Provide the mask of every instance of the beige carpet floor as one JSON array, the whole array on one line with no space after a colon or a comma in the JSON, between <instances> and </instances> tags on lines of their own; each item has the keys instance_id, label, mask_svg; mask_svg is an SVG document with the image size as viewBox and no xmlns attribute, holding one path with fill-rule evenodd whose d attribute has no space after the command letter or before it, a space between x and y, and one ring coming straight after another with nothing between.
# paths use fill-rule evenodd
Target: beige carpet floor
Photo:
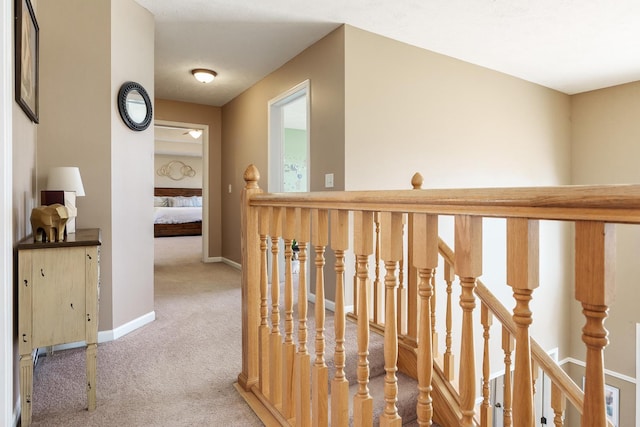
<instances>
[{"instance_id":1,"label":"beige carpet floor","mask_svg":"<svg viewBox=\"0 0 640 427\"><path fill-rule=\"evenodd\" d=\"M258 426L262 425L233 387L241 368L241 329L240 272L223 264L202 264L200 260L201 237L172 237L155 239L155 321L119 339L98 345L97 410L90 413L86 410L85 375L85 357L83 349L64 350L40 359L34 372L33 426Z\"/></svg>"}]
</instances>

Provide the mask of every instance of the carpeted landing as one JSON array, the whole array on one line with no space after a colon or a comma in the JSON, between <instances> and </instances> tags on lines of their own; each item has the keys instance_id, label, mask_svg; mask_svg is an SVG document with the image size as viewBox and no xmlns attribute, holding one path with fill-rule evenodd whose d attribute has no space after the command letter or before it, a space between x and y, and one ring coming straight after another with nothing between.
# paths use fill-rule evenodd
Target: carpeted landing
<instances>
[{"instance_id":1,"label":"carpeted landing","mask_svg":"<svg viewBox=\"0 0 640 427\"><path fill-rule=\"evenodd\" d=\"M85 375L85 349L64 350L41 358L34 371L33 426L168 426L258 426L263 425L232 386L241 370L241 315L240 272L222 263L205 264L200 261L201 237L155 238L154 280L156 320L116 340L98 344L97 409L91 413L86 410ZM370 392L374 398L374 413L378 416L383 410L384 359L382 337L372 333L369 359L371 376ZM410 378L398 373L399 393L398 409L406 425L416 425L415 415L417 384ZM351 385L350 395L354 394L357 388L355 371L357 357L355 324L347 321L347 376ZM332 312L326 312L327 359L331 379L333 374L334 326ZM313 304L309 308L309 350L313 357Z\"/></svg>"},{"instance_id":2,"label":"carpeted landing","mask_svg":"<svg viewBox=\"0 0 640 427\"><path fill-rule=\"evenodd\" d=\"M34 372L33 426L128 426L259 426L263 425L232 386L241 368L241 321L240 274L236 269L220 263L206 264L200 262L200 237L156 238L155 277L155 321L114 341L99 344L97 359L97 409L91 413L86 410L85 375L85 355L83 349L59 351L40 360Z\"/></svg>"}]
</instances>

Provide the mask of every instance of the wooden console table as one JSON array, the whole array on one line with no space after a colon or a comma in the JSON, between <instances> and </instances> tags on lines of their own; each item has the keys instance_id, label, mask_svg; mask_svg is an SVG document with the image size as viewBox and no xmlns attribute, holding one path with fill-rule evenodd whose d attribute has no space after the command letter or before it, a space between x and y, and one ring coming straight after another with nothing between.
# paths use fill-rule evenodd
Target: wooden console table
<instances>
[{"instance_id":1,"label":"wooden console table","mask_svg":"<svg viewBox=\"0 0 640 427\"><path fill-rule=\"evenodd\" d=\"M33 386L33 353L36 348L86 341L87 406L90 411L96 409L96 369L98 322L99 282L99 247L101 243L101 229L80 229L68 235L64 242L34 243L32 235L17 244L18 256L18 275L19 321L18 332L20 361L21 426L31 425Z\"/></svg>"}]
</instances>

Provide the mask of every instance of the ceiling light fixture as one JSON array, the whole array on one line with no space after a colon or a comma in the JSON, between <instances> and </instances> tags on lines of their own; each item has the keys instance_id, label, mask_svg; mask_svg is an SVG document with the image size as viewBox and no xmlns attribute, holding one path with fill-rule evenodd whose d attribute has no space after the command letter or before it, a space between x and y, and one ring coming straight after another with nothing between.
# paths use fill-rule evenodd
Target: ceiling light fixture
<instances>
[{"instance_id":1,"label":"ceiling light fixture","mask_svg":"<svg viewBox=\"0 0 640 427\"><path fill-rule=\"evenodd\" d=\"M214 80L214 78L218 75L215 71L207 69L203 69L197 68L199 69L194 69L191 71L195 78L199 81L203 83L208 83Z\"/></svg>"},{"instance_id":2,"label":"ceiling light fixture","mask_svg":"<svg viewBox=\"0 0 640 427\"><path fill-rule=\"evenodd\" d=\"M188 133L192 138L197 139L201 136L202 132L202 130L198 129L191 129L193 130L189 130Z\"/></svg>"}]
</instances>

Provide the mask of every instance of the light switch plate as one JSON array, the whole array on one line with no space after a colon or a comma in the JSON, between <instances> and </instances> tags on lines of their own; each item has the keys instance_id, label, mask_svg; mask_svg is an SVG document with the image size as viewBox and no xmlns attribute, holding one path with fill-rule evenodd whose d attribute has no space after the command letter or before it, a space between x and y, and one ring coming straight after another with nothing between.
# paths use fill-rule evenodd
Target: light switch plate
<instances>
[{"instance_id":1,"label":"light switch plate","mask_svg":"<svg viewBox=\"0 0 640 427\"><path fill-rule=\"evenodd\" d=\"M333 188L334 186L334 174L332 173L327 173L329 174L325 174L325 188Z\"/></svg>"}]
</instances>

